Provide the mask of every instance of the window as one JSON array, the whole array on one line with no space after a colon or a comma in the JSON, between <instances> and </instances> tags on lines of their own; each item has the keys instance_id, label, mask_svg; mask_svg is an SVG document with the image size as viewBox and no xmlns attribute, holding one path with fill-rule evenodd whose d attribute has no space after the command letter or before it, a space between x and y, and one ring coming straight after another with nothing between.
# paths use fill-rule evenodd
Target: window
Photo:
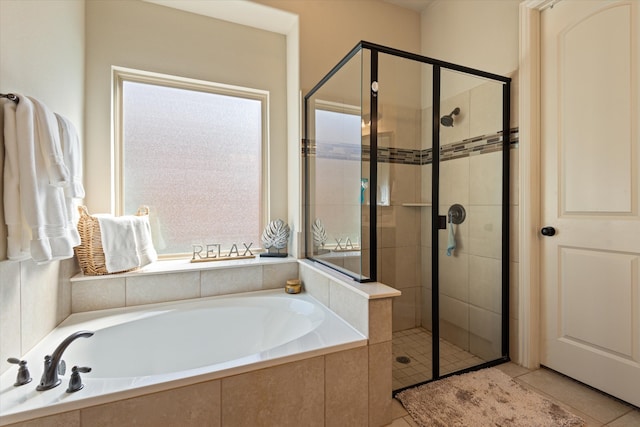
<instances>
[{"instance_id":1,"label":"window","mask_svg":"<svg viewBox=\"0 0 640 427\"><path fill-rule=\"evenodd\" d=\"M118 213L133 214L140 205L149 205L155 247L160 255L191 254L192 245L219 244L228 249L234 244L253 243L252 249L259 247L260 236L266 217L267 199L267 126L268 92L118 68L114 70L115 93L116 177L116 204Z\"/></svg>"}]
</instances>

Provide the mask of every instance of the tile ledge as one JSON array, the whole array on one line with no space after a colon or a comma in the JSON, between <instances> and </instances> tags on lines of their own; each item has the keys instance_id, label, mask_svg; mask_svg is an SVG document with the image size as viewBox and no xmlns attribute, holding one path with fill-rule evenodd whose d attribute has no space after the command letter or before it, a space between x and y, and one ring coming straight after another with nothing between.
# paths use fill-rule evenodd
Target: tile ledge
<instances>
[{"instance_id":1,"label":"tile ledge","mask_svg":"<svg viewBox=\"0 0 640 427\"><path fill-rule=\"evenodd\" d=\"M284 258L262 258L258 256L252 259L245 259L224 261L191 263L189 258L179 259L161 260L143 267L137 270L129 272L92 276L86 275L81 272L70 278L71 282L77 282L128 277L135 277L166 273L174 273L234 268L267 265L291 263L297 262L297 259L291 256Z\"/></svg>"},{"instance_id":2,"label":"tile ledge","mask_svg":"<svg viewBox=\"0 0 640 427\"><path fill-rule=\"evenodd\" d=\"M298 262L312 268L329 279L368 299L380 299L397 297L401 295L401 291L379 282L360 283L352 279L345 279L345 276L318 263L308 259L299 259Z\"/></svg>"}]
</instances>

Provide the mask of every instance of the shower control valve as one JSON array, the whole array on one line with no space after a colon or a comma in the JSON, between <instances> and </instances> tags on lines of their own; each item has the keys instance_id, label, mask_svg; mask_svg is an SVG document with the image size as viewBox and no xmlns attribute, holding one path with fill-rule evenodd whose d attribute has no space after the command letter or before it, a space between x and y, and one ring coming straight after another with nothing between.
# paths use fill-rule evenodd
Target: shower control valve
<instances>
[{"instance_id":1,"label":"shower control valve","mask_svg":"<svg viewBox=\"0 0 640 427\"><path fill-rule=\"evenodd\" d=\"M27 361L12 357L7 359L7 362L14 364L18 364L19 366L16 382L14 386L18 387L29 383L32 379L30 375L29 371L27 367Z\"/></svg>"}]
</instances>

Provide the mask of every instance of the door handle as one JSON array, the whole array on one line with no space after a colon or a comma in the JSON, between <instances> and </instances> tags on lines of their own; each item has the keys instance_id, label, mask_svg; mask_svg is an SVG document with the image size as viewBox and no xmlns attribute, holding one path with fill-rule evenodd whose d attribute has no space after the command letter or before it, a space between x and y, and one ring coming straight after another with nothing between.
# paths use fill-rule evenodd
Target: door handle
<instances>
[{"instance_id":1,"label":"door handle","mask_svg":"<svg viewBox=\"0 0 640 427\"><path fill-rule=\"evenodd\" d=\"M556 232L555 228L550 226L546 226L541 229L541 234L545 236L552 236L556 234Z\"/></svg>"}]
</instances>

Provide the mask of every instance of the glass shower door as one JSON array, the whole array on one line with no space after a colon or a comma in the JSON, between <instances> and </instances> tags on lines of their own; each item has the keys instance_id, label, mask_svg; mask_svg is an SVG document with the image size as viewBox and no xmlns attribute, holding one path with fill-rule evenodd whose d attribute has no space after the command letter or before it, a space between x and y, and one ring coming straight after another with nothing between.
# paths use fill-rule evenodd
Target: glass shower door
<instances>
[{"instance_id":1,"label":"glass shower door","mask_svg":"<svg viewBox=\"0 0 640 427\"><path fill-rule=\"evenodd\" d=\"M502 266L509 259L503 259L503 154L502 131L503 124L502 83L444 69L441 71L439 137L439 235L438 260L439 354L440 376L498 359L503 355L502 340L503 301Z\"/></svg>"}]
</instances>

